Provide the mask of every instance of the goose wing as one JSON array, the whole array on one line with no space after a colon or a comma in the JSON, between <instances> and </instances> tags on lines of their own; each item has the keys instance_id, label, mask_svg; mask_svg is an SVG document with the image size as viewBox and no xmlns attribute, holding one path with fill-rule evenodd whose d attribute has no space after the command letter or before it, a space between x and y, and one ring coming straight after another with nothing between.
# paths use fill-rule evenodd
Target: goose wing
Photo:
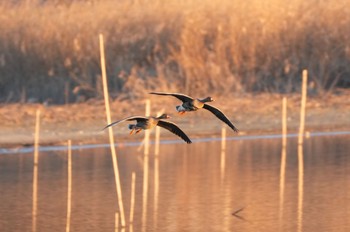
<instances>
[{"instance_id":1,"label":"goose wing","mask_svg":"<svg viewBox=\"0 0 350 232\"><path fill-rule=\"evenodd\" d=\"M168 130L176 135L180 137L186 142L189 144L192 143L192 142L186 134L174 123L166 121L160 120L159 121L157 125Z\"/></svg>"},{"instance_id":2,"label":"goose wing","mask_svg":"<svg viewBox=\"0 0 350 232\"><path fill-rule=\"evenodd\" d=\"M225 115L223 112L222 112L217 108L207 104L204 104L203 108L209 110L211 112L218 118L225 123L230 127L236 132L238 132L239 131Z\"/></svg>"},{"instance_id":3,"label":"goose wing","mask_svg":"<svg viewBox=\"0 0 350 232\"><path fill-rule=\"evenodd\" d=\"M173 93L157 92L150 92L150 94L160 95L173 96L177 98L183 102L189 102L195 99L193 99L193 98L187 95L179 93Z\"/></svg>"},{"instance_id":4,"label":"goose wing","mask_svg":"<svg viewBox=\"0 0 350 232\"><path fill-rule=\"evenodd\" d=\"M113 122L110 124L104 127L103 130L107 128L115 125L122 122L127 121L131 121L136 120L137 122L141 121L145 121L149 119L148 118L143 116L131 116L126 118Z\"/></svg>"}]
</instances>

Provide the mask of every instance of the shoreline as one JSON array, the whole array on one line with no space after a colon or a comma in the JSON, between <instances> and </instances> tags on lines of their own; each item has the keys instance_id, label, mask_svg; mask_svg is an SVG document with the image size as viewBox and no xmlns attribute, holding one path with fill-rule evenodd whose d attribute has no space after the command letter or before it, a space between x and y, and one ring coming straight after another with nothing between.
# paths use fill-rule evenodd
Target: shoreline
<instances>
[{"instance_id":1,"label":"shoreline","mask_svg":"<svg viewBox=\"0 0 350 232\"><path fill-rule=\"evenodd\" d=\"M33 145L34 139L35 117L37 108L41 110L40 133L40 145L58 145L66 144L69 139L74 144L94 144L108 141L108 132L102 130L106 123L106 118L104 108L104 101L96 100L78 104L46 106L39 104L12 104L0 105L0 120L3 122L0 127L0 148L13 148ZM288 100L287 113L287 133L297 133L299 128L300 108L300 95L262 94L255 95L233 96L229 97L229 101L225 98L219 97L212 105L220 108L240 131L237 135L227 126L227 136L257 135L266 134L281 133L282 97L286 96ZM334 94L327 97L309 97L306 106L305 132L350 131L350 90L344 90L339 94ZM221 129L224 124L213 115L205 110L187 113L183 116L178 116L173 107L179 103L176 99L164 97L158 98L147 95L146 97L151 100L151 109L152 115L162 112L168 112L173 116L170 120L178 125L191 139L221 135ZM125 101L111 101L112 121L132 115L144 115L144 100L131 102ZM143 133L129 137L126 123L113 128L116 141L142 141ZM178 139L178 137L161 128L161 139ZM154 130L150 134L153 136Z\"/></svg>"},{"instance_id":2,"label":"shoreline","mask_svg":"<svg viewBox=\"0 0 350 232\"><path fill-rule=\"evenodd\" d=\"M258 135L245 135L233 137L225 137L227 142L232 140L239 141L245 140L268 139L282 139L283 135L281 134L262 134ZM338 131L320 132L314 131L316 132L308 132L304 134L306 140L312 137L331 136L350 136L350 131ZM0 148L0 155L23 153L32 153L34 150L34 146L22 147L16 147ZM108 148L111 146L106 140L104 143L93 143L73 144L71 147L72 150L83 149ZM61 144L59 145L43 145L39 146L39 151L45 152L52 151L64 151L68 149L67 144ZM137 141L127 140L125 141L119 141L115 142L115 146L119 148L131 147L136 146L141 147L144 141ZM220 141L223 139L219 136L214 137L206 137L196 138L192 140L195 143L205 142ZM181 144L184 142L176 138L172 139L168 138L169 139L160 139L159 144ZM286 135L288 139L289 138L298 138L298 133L291 133ZM156 144L154 139L150 141L150 145Z\"/></svg>"}]
</instances>

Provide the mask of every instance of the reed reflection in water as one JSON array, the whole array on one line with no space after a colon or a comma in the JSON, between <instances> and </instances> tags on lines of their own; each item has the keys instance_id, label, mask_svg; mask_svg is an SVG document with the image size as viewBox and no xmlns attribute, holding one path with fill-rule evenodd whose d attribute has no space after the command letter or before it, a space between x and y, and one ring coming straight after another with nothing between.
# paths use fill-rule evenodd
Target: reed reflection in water
<instances>
[{"instance_id":1,"label":"reed reflection in water","mask_svg":"<svg viewBox=\"0 0 350 232\"><path fill-rule=\"evenodd\" d=\"M284 175L283 218L280 217L280 177L282 144L280 139L233 141L226 140L224 169L221 158L221 141L190 144L160 144L157 160L154 156L154 146L149 147L148 174L147 209L143 211L144 159L143 152L138 152L136 147L118 147L118 157L125 210L126 215L130 215L132 172L136 173L135 194L135 208L132 228L127 223L126 232L131 228L136 231L298 231L298 153L297 138L288 139L287 158ZM335 136L331 137L314 137L304 141L303 148L304 163L302 219L302 231L350 231L350 177L349 136ZM118 209L115 194L115 183L110 148L104 149L76 150L72 152L73 168L70 231L114 231L115 213ZM23 154L1 155L0 160L0 225L1 231L30 231L32 224L32 198L33 154ZM67 152L41 152L38 178L37 231L63 231L66 226L67 200ZM244 220L234 217L231 213L243 207L239 214Z\"/></svg>"}]
</instances>

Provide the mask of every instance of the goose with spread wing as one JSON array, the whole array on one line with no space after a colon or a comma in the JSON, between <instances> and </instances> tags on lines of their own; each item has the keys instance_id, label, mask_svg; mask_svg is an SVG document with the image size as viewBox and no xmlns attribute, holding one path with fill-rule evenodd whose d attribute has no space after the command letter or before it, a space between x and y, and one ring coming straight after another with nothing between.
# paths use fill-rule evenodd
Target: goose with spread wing
<instances>
[{"instance_id":1,"label":"goose with spread wing","mask_svg":"<svg viewBox=\"0 0 350 232\"><path fill-rule=\"evenodd\" d=\"M175 123L163 120L163 119L167 119L171 117L170 116L166 114L162 114L162 115L158 117L154 117L134 116L128 117L118 121L116 121L108 125L103 129L105 129L109 127L125 121L135 121L136 119L136 124L129 124L128 128L131 130L130 135L134 133L136 134L143 130L151 129L157 126L159 126L168 130L181 138L187 143L192 143L192 142L189 138Z\"/></svg>"},{"instance_id":2,"label":"goose with spread wing","mask_svg":"<svg viewBox=\"0 0 350 232\"><path fill-rule=\"evenodd\" d=\"M159 95L171 96L175 97L183 102L182 105L176 106L176 110L177 110L179 114L183 114L187 112L188 111L196 111L203 108L209 111L215 115L218 118L225 123L236 132L238 132L238 130L226 116L222 111L215 107L207 104L207 102L211 102L214 101L212 97L208 97L201 99L195 99L191 97L184 94L178 93L153 92L150 92L150 94Z\"/></svg>"}]
</instances>

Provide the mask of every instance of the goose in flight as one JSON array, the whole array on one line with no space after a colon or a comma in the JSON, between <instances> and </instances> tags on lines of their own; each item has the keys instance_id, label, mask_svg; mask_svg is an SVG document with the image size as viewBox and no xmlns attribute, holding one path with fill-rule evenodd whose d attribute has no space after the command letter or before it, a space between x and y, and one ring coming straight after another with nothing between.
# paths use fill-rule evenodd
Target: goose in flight
<instances>
[{"instance_id":1,"label":"goose in flight","mask_svg":"<svg viewBox=\"0 0 350 232\"><path fill-rule=\"evenodd\" d=\"M170 118L170 116L166 114L162 114L161 116L157 117L132 116L123 119L118 121L116 121L108 125L103 129L105 129L109 127L125 121L132 121L136 120L136 124L129 124L128 128L131 130L130 135L134 133L136 134L143 130L151 129L157 126L159 126L168 130L181 138L186 142L189 144L192 143L192 142L186 134L174 123L167 121L161 119L166 119Z\"/></svg>"},{"instance_id":2,"label":"goose in flight","mask_svg":"<svg viewBox=\"0 0 350 232\"><path fill-rule=\"evenodd\" d=\"M150 94L158 95L173 96L182 101L182 105L176 106L176 109L180 115L184 114L187 111L196 111L203 108L209 111L215 115L218 118L225 123L236 132L238 132L239 131L226 116L222 111L215 107L207 104L207 102L211 102L214 101L212 97L208 97L201 99L195 99L191 97L184 94L178 93L153 92L150 92Z\"/></svg>"}]
</instances>

